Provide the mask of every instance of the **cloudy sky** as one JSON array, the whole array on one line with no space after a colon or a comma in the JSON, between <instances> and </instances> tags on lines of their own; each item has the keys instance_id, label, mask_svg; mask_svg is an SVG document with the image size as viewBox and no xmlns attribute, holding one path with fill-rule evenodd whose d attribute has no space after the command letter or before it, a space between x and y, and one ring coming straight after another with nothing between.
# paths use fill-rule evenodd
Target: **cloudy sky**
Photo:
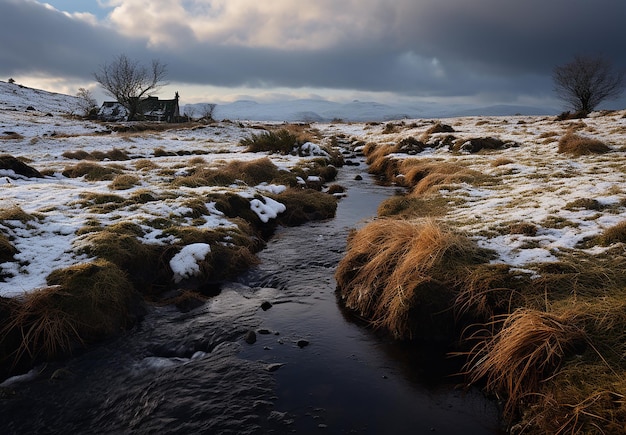
<instances>
[{"instance_id":1,"label":"cloudy sky","mask_svg":"<svg viewBox=\"0 0 626 435\"><path fill-rule=\"evenodd\" d=\"M105 98L93 78L93 73L120 54L149 65L153 58L167 65L169 85L160 94L164 99L178 89L183 103L208 102L221 103L238 99L273 100L287 98L323 98L338 101L362 100L443 104L468 103L478 106L501 104L564 107L554 96L551 75L554 66L570 61L576 54L606 56L618 68L626 70L626 25L626 0L317 0L313 3L299 0L47 0L0 0L0 80L11 78L25 85L74 95L79 87L91 88L100 101ZM626 108L625 97L604 107Z\"/></svg>"}]
</instances>

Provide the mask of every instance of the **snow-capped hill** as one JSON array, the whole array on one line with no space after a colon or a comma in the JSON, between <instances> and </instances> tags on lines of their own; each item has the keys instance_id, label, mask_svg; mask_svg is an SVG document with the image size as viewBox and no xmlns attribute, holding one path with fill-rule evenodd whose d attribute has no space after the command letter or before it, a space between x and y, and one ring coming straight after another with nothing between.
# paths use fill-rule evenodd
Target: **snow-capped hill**
<instances>
[{"instance_id":1,"label":"snow-capped hill","mask_svg":"<svg viewBox=\"0 0 626 435\"><path fill-rule=\"evenodd\" d=\"M454 116L513 116L517 115L530 116L537 116L556 115L559 111L553 108L542 108L529 106L509 105L495 105L491 106L467 109L458 111Z\"/></svg>"},{"instance_id":2,"label":"snow-capped hill","mask_svg":"<svg viewBox=\"0 0 626 435\"><path fill-rule=\"evenodd\" d=\"M417 104L386 104L368 101L354 101L347 103L339 103L326 100L304 99L294 100L265 103L246 100L241 100L230 103L216 105L213 113L214 119L299 122L331 122L335 120L342 120L348 122L389 121L393 120L432 117L440 118L466 116L509 116L517 114L528 115L550 115L558 113L554 108L541 108L526 106L500 105L481 107L465 105L442 106L425 103ZM182 111L193 116L202 113L207 103L185 105Z\"/></svg>"},{"instance_id":3,"label":"snow-capped hill","mask_svg":"<svg viewBox=\"0 0 626 435\"><path fill-rule=\"evenodd\" d=\"M8 110L21 111L32 110L54 114L64 114L79 112L79 98L77 97L41 90L29 88L15 83L11 83L0 81L0 110Z\"/></svg>"}]
</instances>

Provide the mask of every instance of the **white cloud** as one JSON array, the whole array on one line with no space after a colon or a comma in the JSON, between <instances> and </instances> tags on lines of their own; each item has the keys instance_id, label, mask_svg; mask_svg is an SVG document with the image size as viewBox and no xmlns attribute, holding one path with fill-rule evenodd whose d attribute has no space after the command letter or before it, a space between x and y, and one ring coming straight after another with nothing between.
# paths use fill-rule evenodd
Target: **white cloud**
<instances>
[{"instance_id":1,"label":"white cloud","mask_svg":"<svg viewBox=\"0 0 626 435\"><path fill-rule=\"evenodd\" d=\"M380 16L394 14L378 0L345 0L341 2L322 0L308 3L290 0L259 1L255 0L112 0L107 5L114 8L109 17L111 23L128 36L147 38L153 46L175 46L186 42L180 36L191 37L200 42L210 42L225 45L288 49L318 49L330 47L348 39L361 40L380 37L389 21Z\"/></svg>"}]
</instances>

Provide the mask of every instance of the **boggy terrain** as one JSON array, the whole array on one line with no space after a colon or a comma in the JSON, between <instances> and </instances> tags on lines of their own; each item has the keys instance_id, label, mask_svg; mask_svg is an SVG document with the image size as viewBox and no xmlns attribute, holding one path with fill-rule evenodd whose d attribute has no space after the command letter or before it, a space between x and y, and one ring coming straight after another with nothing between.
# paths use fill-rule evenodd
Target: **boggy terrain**
<instances>
[{"instance_id":1,"label":"boggy terrain","mask_svg":"<svg viewBox=\"0 0 626 435\"><path fill-rule=\"evenodd\" d=\"M465 363L466 380L501 400L512 433L622 433L626 419L624 378L626 342L624 243L626 239L625 148L626 119L623 112L594 113L588 119L559 121L545 117L476 117L379 123L290 125L228 122L171 126L138 124L106 125L79 120L60 113L39 112L34 108L2 107L0 146L2 202L0 208L0 276L3 377L25 370L37 361L63 356L94 341L114 335L138 322L146 304L173 304L186 311L210 297L222 281L247 270L276 226L332 217L343 189L332 180L353 151L365 153L370 171L398 190L398 195L379 205L379 218L353 233L336 274L340 302L372 325L398 339L446 343L454 355Z\"/></svg>"},{"instance_id":2,"label":"boggy terrain","mask_svg":"<svg viewBox=\"0 0 626 435\"><path fill-rule=\"evenodd\" d=\"M559 122L549 118L463 118L438 121L405 121L370 127L374 132L361 137L371 171L387 182L403 188L397 196L383 202L378 209L379 219L352 234L347 253L335 273L341 298L347 307L399 339L444 341L454 348L453 355L464 360L467 383L478 385L501 402L511 433L623 433L626 422L625 387L626 282L624 248L626 240L625 153L626 118L623 112L597 113L584 120Z\"/></svg>"}]
</instances>

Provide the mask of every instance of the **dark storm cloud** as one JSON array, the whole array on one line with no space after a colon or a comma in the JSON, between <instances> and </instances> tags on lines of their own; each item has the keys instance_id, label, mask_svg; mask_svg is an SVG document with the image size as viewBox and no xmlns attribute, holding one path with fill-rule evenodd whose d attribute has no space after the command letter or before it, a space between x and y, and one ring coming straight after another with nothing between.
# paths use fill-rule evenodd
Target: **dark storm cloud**
<instances>
[{"instance_id":1,"label":"dark storm cloud","mask_svg":"<svg viewBox=\"0 0 626 435\"><path fill-rule=\"evenodd\" d=\"M160 44L138 37L123 36L112 24L96 24L70 17L31 0L0 0L0 75L43 74L90 79L98 67L122 52L141 61L157 58L168 65L168 79L172 82L233 87L245 85L255 87L312 87L394 92L419 96L457 96L488 94L505 99L520 95L542 96L551 93L551 71L554 66L567 61L579 53L604 55L621 68L626 69L626 53L622 48L626 37L626 3L622 0L528 0L515 2L498 0L399 0L392 3L374 0L364 1L362 7L354 9L354 29L347 23L333 43L320 47L289 48L269 44L254 47L199 39L184 22L169 24L167 37L182 44ZM308 22L305 27L314 31L316 22ZM254 17L248 17L247 27L254 26ZM366 21L372 33L358 25ZM298 23L290 23L290 33ZM256 25L262 28L260 16ZM286 1L276 3L277 9Z\"/></svg>"},{"instance_id":2,"label":"dark storm cloud","mask_svg":"<svg viewBox=\"0 0 626 435\"><path fill-rule=\"evenodd\" d=\"M104 60L123 51L131 52L137 54L145 52L145 43L124 38L102 26L95 26L84 21L71 18L62 13L46 8L40 4L29 0L0 0L0 38L2 45L0 52L0 74L7 76L19 74L36 74L65 76L88 79Z\"/></svg>"}]
</instances>

